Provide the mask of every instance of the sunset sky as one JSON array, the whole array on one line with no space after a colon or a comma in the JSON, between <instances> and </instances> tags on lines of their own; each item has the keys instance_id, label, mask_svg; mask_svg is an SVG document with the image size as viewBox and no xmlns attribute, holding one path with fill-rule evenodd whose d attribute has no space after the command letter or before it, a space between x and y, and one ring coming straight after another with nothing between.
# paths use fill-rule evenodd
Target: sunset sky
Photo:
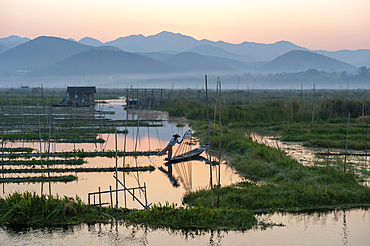
<instances>
[{"instance_id":1,"label":"sunset sky","mask_svg":"<svg viewBox=\"0 0 370 246\"><path fill-rule=\"evenodd\" d=\"M0 0L0 38L15 35L32 39L42 35L53 36L78 40L86 36L96 38L103 42L109 41L126 36L140 34L147 36L156 34L162 31L168 31L191 36L199 40L204 39L215 41L223 41L236 44L244 42L271 43L283 40L314 50L323 49L328 50L351 49L370 49L370 0L258 0L253 1L245 0L151 0L106 0L102 1L94 0Z\"/></svg>"}]
</instances>

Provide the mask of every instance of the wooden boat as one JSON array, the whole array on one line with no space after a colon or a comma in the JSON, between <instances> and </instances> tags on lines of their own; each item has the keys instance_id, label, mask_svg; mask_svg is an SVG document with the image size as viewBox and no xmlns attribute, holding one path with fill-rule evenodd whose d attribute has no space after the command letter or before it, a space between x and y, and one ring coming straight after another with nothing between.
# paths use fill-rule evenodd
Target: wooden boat
<instances>
[{"instance_id":1,"label":"wooden boat","mask_svg":"<svg viewBox=\"0 0 370 246\"><path fill-rule=\"evenodd\" d=\"M206 162L209 160L207 159L202 156L197 155L197 156L190 157L190 158L175 160L172 159L165 162L164 165L166 166L174 164L181 162L194 161Z\"/></svg>"},{"instance_id":2,"label":"wooden boat","mask_svg":"<svg viewBox=\"0 0 370 246\"><path fill-rule=\"evenodd\" d=\"M208 146L210 145L206 144L188 152L184 153L183 154L172 157L171 160L167 160L170 161L181 161L185 160L190 159L199 155L207 149L210 147Z\"/></svg>"}]
</instances>

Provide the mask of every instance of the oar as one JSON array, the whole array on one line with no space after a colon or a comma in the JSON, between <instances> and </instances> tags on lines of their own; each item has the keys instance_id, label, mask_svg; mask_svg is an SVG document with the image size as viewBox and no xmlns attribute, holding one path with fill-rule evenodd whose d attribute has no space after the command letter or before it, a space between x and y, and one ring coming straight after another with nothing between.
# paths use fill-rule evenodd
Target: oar
<instances>
[{"instance_id":1,"label":"oar","mask_svg":"<svg viewBox=\"0 0 370 246\"><path fill-rule=\"evenodd\" d=\"M165 149L171 144L173 143L171 142L169 142L167 146L159 152L156 154L158 155L156 155L151 159L149 160L151 161L156 157Z\"/></svg>"}]
</instances>

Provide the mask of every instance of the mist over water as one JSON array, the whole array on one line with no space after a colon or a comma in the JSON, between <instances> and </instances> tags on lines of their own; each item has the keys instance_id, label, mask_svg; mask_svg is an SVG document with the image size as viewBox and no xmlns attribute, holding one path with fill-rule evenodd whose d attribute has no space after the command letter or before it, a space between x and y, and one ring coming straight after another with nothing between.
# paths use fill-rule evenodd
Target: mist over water
<instances>
[{"instance_id":1,"label":"mist over water","mask_svg":"<svg viewBox=\"0 0 370 246\"><path fill-rule=\"evenodd\" d=\"M300 90L302 84L304 89L312 89L312 85L315 84L317 89L359 89L368 87L368 83L366 80L352 81L343 80L337 76L331 78L301 77L297 76L297 78L284 79L284 74L256 75L249 73L233 73L229 72L217 73L213 72L211 73L185 73L163 74L141 74L119 75L95 75L60 77L12 77L0 79L0 88L18 88L22 85L32 87L41 87L53 89L53 88L64 89L68 86L95 86L98 88L140 88L173 89L204 89L205 81L205 75L207 74L208 88L215 90L218 78L222 83L222 88L232 90L244 90L293 89ZM285 74L286 78L292 76Z\"/></svg>"}]
</instances>

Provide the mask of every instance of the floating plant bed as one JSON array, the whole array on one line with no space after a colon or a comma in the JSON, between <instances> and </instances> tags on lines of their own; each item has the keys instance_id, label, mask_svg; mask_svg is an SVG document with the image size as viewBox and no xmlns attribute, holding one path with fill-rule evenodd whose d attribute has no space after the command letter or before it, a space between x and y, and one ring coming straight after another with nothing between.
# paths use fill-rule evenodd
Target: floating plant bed
<instances>
[{"instance_id":1,"label":"floating plant bed","mask_svg":"<svg viewBox=\"0 0 370 246\"><path fill-rule=\"evenodd\" d=\"M70 159L68 160L44 160L42 161L42 165L81 165L87 162L82 159ZM1 162L1 165L15 165L13 166L20 165L41 165L41 161L40 160L36 160L32 159L34 160L21 160L9 161L5 161Z\"/></svg>"},{"instance_id":2,"label":"floating plant bed","mask_svg":"<svg viewBox=\"0 0 370 246\"><path fill-rule=\"evenodd\" d=\"M100 167L98 168L54 168L34 169L29 169L31 168L23 169L0 169L0 173L42 173L53 172L57 173L66 172L115 172L116 168L115 167L103 168L105 167ZM152 166L149 166L145 167L133 167L131 168L127 167L125 168L119 167L118 166L117 171L127 172L138 171L154 171L155 168Z\"/></svg>"},{"instance_id":3,"label":"floating plant bed","mask_svg":"<svg viewBox=\"0 0 370 246\"><path fill-rule=\"evenodd\" d=\"M30 153L35 149L31 148L0 148L0 152L2 152L2 151L11 153L16 152L25 152Z\"/></svg>"},{"instance_id":4,"label":"floating plant bed","mask_svg":"<svg viewBox=\"0 0 370 246\"><path fill-rule=\"evenodd\" d=\"M48 154L49 156L58 157L77 157L81 158L86 157L115 157L116 153L115 151L106 151L86 152L82 150L75 150L77 151L67 152L58 152L50 153ZM121 157L125 155L128 156L150 156L155 155L159 152L155 151L145 151L139 152L141 151L126 152L122 151L118 151L117 156ZM0 157L17 158L26 158L39 157L41 153L25 153L21 154L13 153L11 154L0 154ZM48 155L45 152L43 155Z\"/></svg>"},{"instance_id":5,"label":"floating plant bed","mask_svg":"<svg viewBox=\"0 0 370 246\"><path fill-rule=\"evenodd\" d=\"M69 175L65 176L47 177L26 177L6 178L0 178L0 183L15 183L34 182L65 182L65 183L73 181L77 179L77 177L73 175Z\"/></svg>"}]
</instances>

